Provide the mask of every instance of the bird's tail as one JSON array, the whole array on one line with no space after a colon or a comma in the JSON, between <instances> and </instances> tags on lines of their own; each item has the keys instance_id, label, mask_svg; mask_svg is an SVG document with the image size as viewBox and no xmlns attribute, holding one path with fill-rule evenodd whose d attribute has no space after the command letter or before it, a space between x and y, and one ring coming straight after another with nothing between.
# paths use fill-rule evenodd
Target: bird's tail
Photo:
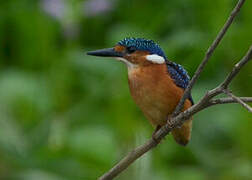
<instances>
[{"instance_id":1,"label":"bird's tail","mask_svg":"<svg viewBox=\"0 0 252 180\"><path fill-rule=\"evenodd\" d=\"M190 140L191 136L192 122L192 117L184 123L181 127L182 128L177 128L172 131L172 134L174 138L177 143L184 146L187 145Z\"/></svg>"}]
</instances>

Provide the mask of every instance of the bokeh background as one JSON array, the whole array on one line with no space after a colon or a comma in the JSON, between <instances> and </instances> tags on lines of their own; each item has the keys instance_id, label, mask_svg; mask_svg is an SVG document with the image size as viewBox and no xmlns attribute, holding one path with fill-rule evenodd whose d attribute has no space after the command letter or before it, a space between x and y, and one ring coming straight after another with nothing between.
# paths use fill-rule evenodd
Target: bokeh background
<instances>
[{"instance_id":1,"label":"bokeh background","mask_svg":"<svg viewBox=\"0 0 252 180\"><path fill-rule=\"evenodd\" d=\"M127 72L124 64L112 60L86 56L86 51L100 48L111 47L124 37L142 37L154 40L160 44L168 58L182 64L192 76L203 57L206 50L224 23L237 0L168 0L149 0L143 1L137 0L9 0L0 2L0 180L93 180L104 173L134 147L143 143L151 136L153 129L136 106L130 96L127 81ZM252 180L252 115L239 105L220 105L203 111L195 115L191 143L186 147L181 147L169 136L159 146L139 160L116 179L120 180L145 180L149 179L162 180L203 180L207 179L228 180ZM247 1L207 66L192 92L193 98L197 102L204 92L220 83L238 60L245 54L252 41L252 1ZM252 65L250 62L232 83L231 88L237 96L252 96Z\"/></svg>"}]
</instances>

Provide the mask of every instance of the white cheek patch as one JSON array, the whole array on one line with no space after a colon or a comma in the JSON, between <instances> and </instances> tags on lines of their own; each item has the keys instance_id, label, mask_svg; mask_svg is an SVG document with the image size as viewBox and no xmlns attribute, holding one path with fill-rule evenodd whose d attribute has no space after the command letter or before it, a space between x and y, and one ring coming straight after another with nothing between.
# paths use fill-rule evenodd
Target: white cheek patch
<instances>
[{"instance_id":1,"label":"white cheek patch","mask_svg":"<svg viewBox=\"0 0 252 180\"><path fill-rule=\"evenodd\" d=\"M147 60L157 64L161 64L165 63L165 59L163 57L156 54L151 54L153 55L147 55L146 58Z\"/></svg>"},{"instance_id":2,"label":"white cheek patch","mask_svg":"<svg viewBox=\"0 0 252 180\"><path fill-rule=\"evenodd\" d=\"M123 58L119 57L116 58L116 59L126 64L129 69L137 67L137 65L135 64L133 64L127 60Z\"/></svg>"}]
</instances>

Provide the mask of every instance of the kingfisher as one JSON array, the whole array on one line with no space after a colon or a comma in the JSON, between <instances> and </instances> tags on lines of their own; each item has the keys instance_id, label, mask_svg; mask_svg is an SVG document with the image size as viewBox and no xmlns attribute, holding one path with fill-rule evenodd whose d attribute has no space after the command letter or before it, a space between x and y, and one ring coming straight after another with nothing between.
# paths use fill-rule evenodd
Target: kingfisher
<instances>
[{"instance_id":1,"label":"kingfisher","mask_svg":"<svg viewBox=\"0 0 252 180\"><path fill-rule=\"evenodd\" d=\"M87 52L88 55L113 58L126 64L128 71L128 82L131 95L137 105L155 129L152 136L154 138L153 134L164 125L166 124L168 119L176 107L183 95L185 88L188 86L190 78L184 68L180 65L167 59L164 52L159 45L152 40L148 40L143 38L125 38L117 43L114 47ZM187 145L191 137L192 121L192 117L188 120L180 127L175 129L171 132L174 138L177 143L184 146ZM189 108L194 104L191 94L190 94L188 100L187 98L181 111L184 111Z\"/></svg>"}]
</instances>

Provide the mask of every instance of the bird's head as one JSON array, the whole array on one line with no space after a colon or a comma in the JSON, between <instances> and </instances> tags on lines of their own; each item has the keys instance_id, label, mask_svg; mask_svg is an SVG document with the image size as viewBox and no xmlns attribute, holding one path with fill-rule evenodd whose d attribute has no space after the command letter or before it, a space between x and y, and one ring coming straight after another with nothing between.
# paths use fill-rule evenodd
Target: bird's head
<instances>
[{"instance_id":1,"label":"bird's head","mask_svg":"<svg viewBox=\"0 0 252 180\"><path fill-rule=\"evenodd\" d=\"M129 68L134 67L151 65L156 64L161 64L165 63L166 59L165 55L160 46L153 41L152 40L148 40L141 38L125 38L117 43L113 48L101 49L102 50L91 51L87 53L89 55L107 57L113 57L119 60L124 62Z\"/></svg>"}]
</instances>

